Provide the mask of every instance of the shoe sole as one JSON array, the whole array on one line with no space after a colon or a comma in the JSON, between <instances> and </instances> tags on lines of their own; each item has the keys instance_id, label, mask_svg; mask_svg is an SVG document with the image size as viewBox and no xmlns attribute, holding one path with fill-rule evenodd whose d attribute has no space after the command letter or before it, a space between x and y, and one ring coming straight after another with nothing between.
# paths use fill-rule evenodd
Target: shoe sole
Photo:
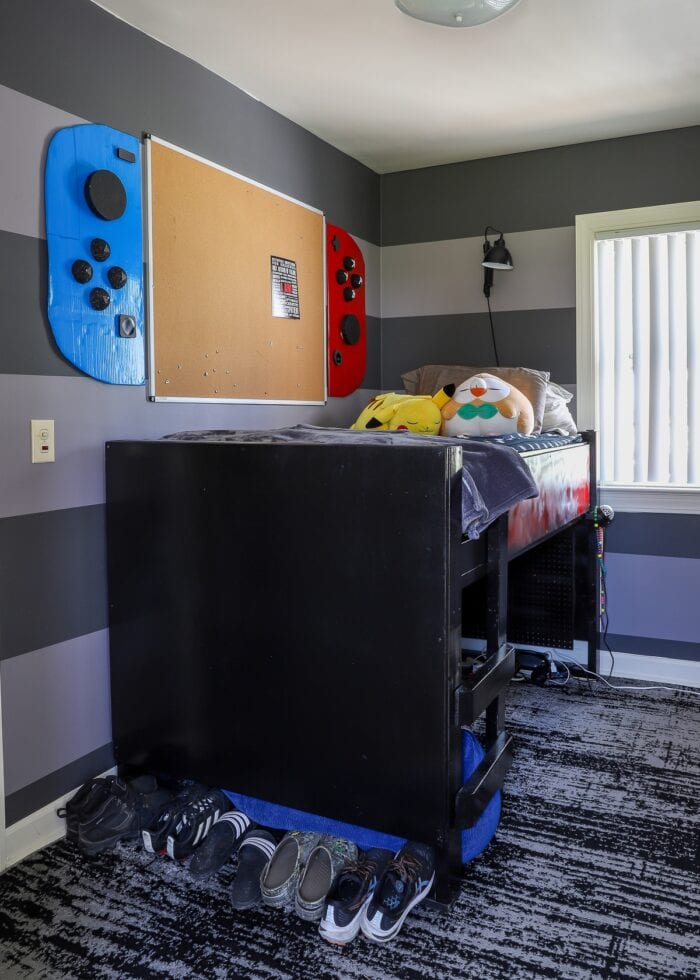
<instances>
[{"instance_id":1,"label":"shoe sole","mask_svg":"<svg viewBox=\"0 0 700 980\"><path fill-rule=\"evenodd\" d=\"M351 942L356 938L360 931L362 917L370 903L373 895L369 895L356 915L350 923L344 927L339 927L332 924L327 924L324 917L319 926L319 935L326 941L335 945L343 946Z\"/></svg>"},{"instance_id":2,"label":"shoe sole","mask_svg":"<svg viewBox=\"0 0 700 980\"><path fill-rule=\"evenodd\" d=\"M378 943L389 942L399 933L407 916L414 907L428 895L434 883L435 873L433 873L429 882L425 889L417 894L408 905L392 927L391 930L385 933L375 933L372 928L367 918L365 909L361 918L360 927L364 935L369 939Z\"/></svg>"},{"instance_id":3,"label":"shoe sole","mask_svg":"<svg viewBox=\"0 0 700 980\"><path fill-rule=\"evenodd\" d=\"M128 834L121 834L102 842L92 844L81 840L77 843L82 853L89 857L96 856L106 851L113 849L117 844L122 842L127 843L141 840L139 832L131 832Z\"/></svg>"}]
</instances>

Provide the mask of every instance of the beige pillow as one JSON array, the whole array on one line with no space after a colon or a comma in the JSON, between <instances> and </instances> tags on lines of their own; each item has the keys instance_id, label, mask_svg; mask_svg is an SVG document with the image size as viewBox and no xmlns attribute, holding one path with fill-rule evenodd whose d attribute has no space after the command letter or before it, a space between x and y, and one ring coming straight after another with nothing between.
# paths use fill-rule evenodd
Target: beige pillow
<instances>
[{"instance_id":1,"label":"beige pillow","mask_svg":"<svg viewBox=\"0 0 700 980\"><path fill-rule=\"evenodd\" d=\"M406 391L410 394L433 395L445 385L451 383L457 385L481 371L485 371L503 379L521 391L532 404L534 416L533 436L539 434L542 430L549 373L521 367L502 367L439 365L426 365L401 375Z\"/></svg>"}]
</instances>

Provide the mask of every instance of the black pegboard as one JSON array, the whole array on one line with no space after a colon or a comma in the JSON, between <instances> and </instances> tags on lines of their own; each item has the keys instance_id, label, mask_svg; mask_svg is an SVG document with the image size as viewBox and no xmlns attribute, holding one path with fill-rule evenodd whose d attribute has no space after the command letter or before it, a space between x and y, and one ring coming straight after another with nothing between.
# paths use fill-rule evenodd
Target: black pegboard
<instances>
[{"instance_id":1,"label":"black pegboard","mask_svg":"<svg viewBox=\"0 0 700 980\"><path fill-rule=\"evenodd\" d=\"M575 587L574 560L575 554L573 528L557 534L509 563L508 642L513 643L572 649L574 640ZM482 638L486 635L486 603L485 582L481 580L463 591L463 636Z\"/></svg>"}]
</instances>

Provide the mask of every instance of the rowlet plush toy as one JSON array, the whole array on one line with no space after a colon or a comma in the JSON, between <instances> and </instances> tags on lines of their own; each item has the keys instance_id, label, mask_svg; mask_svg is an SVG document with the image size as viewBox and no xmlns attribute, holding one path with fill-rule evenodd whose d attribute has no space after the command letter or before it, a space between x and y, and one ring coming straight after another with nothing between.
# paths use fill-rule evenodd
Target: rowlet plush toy
<instances>
[{"instance_id":1,"label":"rowlet plush toy","mask_svg":"<svg viewBox=\"0 0 700 980\"><path fill-rule=\"evenodd\" d=\"M494 436L516 432L526 435L532 432L534 425L534 413L530 401L516 388L496 376L484 372L466 380L456 388L453 397L441 408L442 420L441 434L447 436Z\"/></svg>"},{"instance_id":2,"label":"rowlet plush toy","mask_svg":"<svg viewBox=\"0 0 700 980\"><path fill-rule=\"evenodd\" d=\"M440 409L447 403L454 393L455 386L451 384L444 387L434 396L419 396L393 392L377 395L369 403L352 426L351 429L386 430L405 430L417 433L435 435L439 434L442 421Z\"/></svg>"}]
</instances>

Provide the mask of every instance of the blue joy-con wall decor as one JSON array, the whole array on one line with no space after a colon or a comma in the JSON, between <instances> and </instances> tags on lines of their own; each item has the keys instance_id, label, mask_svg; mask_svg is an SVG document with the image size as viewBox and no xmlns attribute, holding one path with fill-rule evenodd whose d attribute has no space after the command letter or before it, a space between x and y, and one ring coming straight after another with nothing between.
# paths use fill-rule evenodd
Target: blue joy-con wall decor
<instances>
[{"instance_id":1,"label":"blue joy-con wall decor","mask_svg":"<svg viewBox=\"0 0 700 980\"><path fill-rule=\"evenodd\" d=\"M87 124L59 129L49 144L45 173L45 204L48 251L48 317L57 345L64 356L80 370L104 383L139 385L145 382L142 215L141 148L137 138L103 125Z\"/></svg>"}]
</instances>

